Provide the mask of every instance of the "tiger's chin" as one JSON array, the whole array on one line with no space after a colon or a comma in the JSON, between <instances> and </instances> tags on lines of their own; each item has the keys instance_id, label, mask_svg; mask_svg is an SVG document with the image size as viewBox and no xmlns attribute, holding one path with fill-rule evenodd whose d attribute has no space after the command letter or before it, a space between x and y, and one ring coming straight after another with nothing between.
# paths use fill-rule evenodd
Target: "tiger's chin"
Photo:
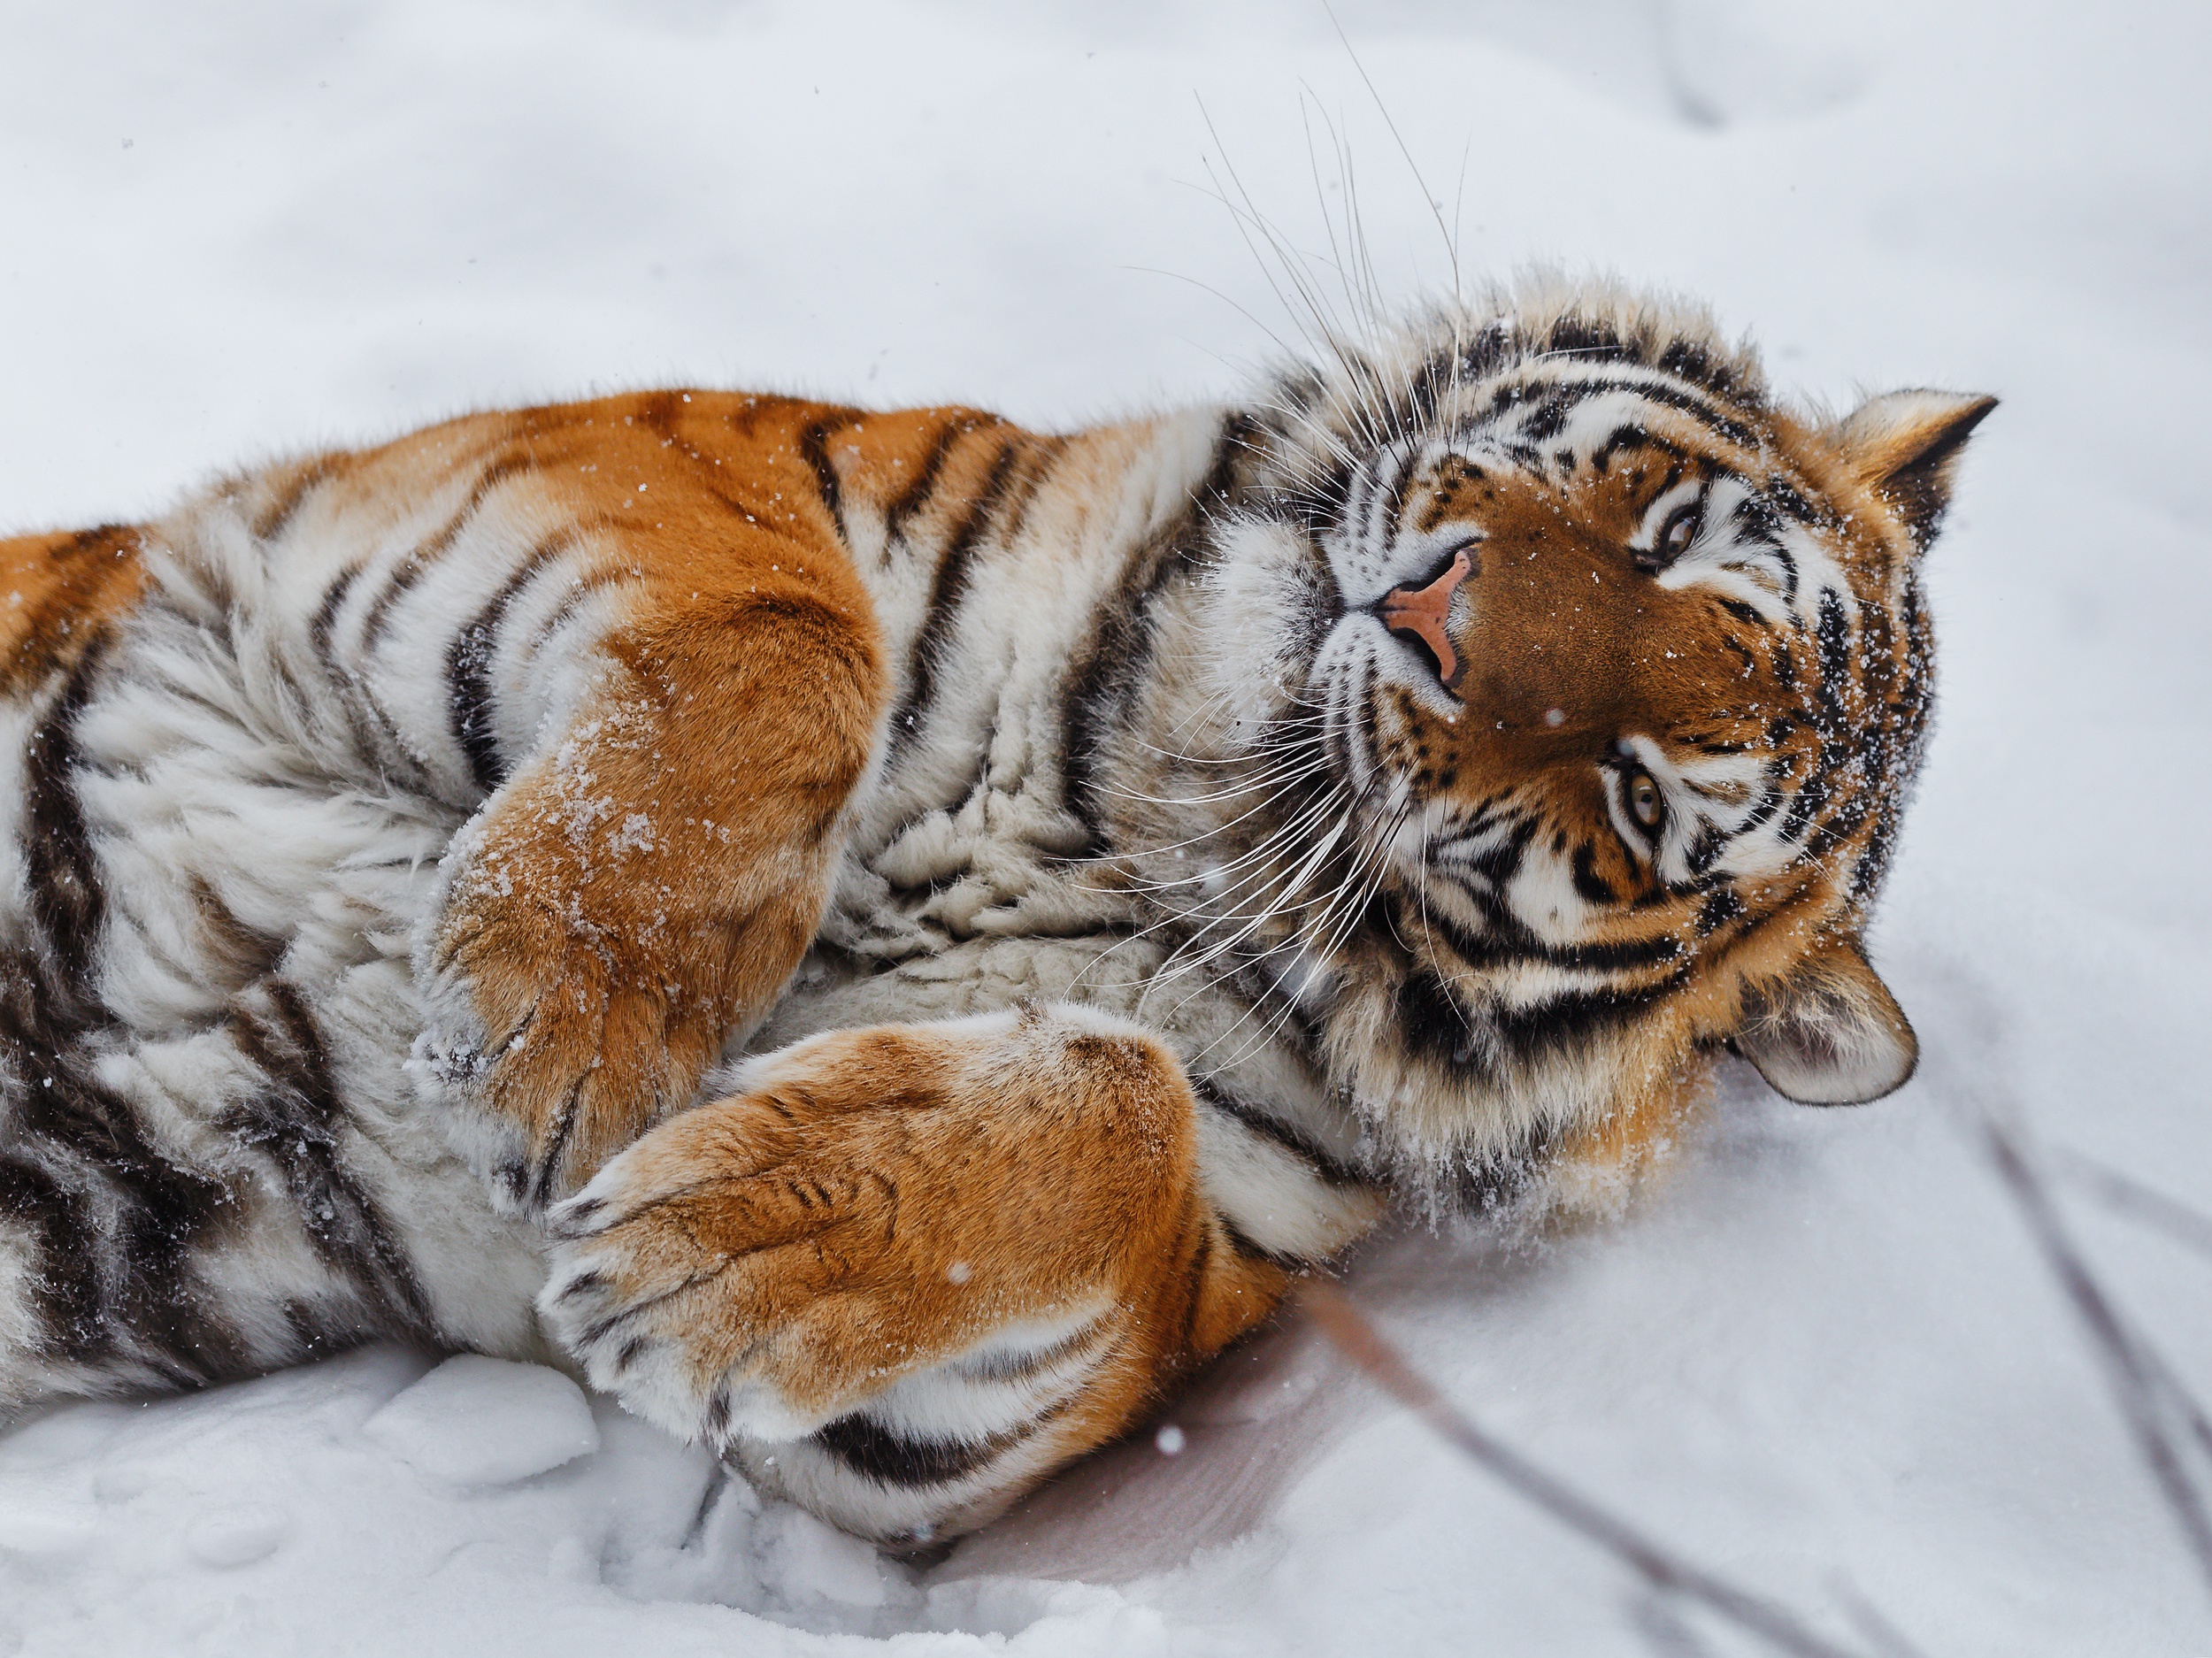
<instances>
[{"instance_id":1,"label":"tiger's chin","mask_svg":"<svg viewBox=\"0 0 2212 1658\"><path fill-rule=\"evenodd\" d=\"M1610 1030L1532 1029L1519 1023L1508 1003L1463 985L1455 986L1450 1042L1409 1040L1409 1031L1440 1038L1442 1020L1409 1018L1409 1011L1425 1011L1428 975L1417 969L1409 974L1350 973L1325 1022L1323 1052L1341 1098L1363 1125L1394 1187L1432 1217L1476 1207L1488 1211L1509 1202L1532 1213L1614 1211L1644 1174L1663 1164L1676 1132L1703 1095L1710 1064L1678 1032L1627 1021Z\"/></svg>"}]
</instances>

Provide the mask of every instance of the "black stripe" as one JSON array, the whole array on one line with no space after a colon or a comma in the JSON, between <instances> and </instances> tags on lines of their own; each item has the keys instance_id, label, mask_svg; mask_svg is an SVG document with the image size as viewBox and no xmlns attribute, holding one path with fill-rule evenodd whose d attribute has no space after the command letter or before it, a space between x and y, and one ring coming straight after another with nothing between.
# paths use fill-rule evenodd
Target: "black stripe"
<instances>
[{"instance_id":1,"label":"black stripe","mask_svg":"<svg viewBox=\"0 0 2212 1658\"><path fill-rule=\"evenodd\" d=\"M1801 579L1797 559L1786 547L1777 543L1763 550L1783 568L1785 579L1784 600L1786 605L1794 608L1800 588Z\"/></svg>"},{"instance_id":2,"label":"black stripe","mask_svg":"<svg viewBox=\"0 0 2212 1658\"><path fill-rule=\"evenodd\" d=\"M850 1470L879 1484L912 1488L949 1483L974 1474L1002 1452L1032 1435L1047 1416L975 1441L907 1437L857 1412L832 1421L812 1436L813 1441Z\"/></svg>"},{"instance_id":3,"label":"black stripe","mask_svg":"<svg viewBox=\"0 0 2212 1658\"><path fill-rule=\"evenodd\" d=\"M1756 430L1717 407L1706 397L1679 387L1646 381L1601 378L1584 380L1539 380L1515 383L1495 393L1480 421L1493 423L1511 410L1534 403L1529 423L1544 435L1555 434L1572 408L1600 395L1620 391L1690 416L1709 430L1747 449L1759 447ZM1542 437L1534 430L1531 436L1540 441Z\"/></svg>"},{"instance_id":4,"label":"black stripe","mask_svg":"<svg viewBox=\"0 0 2212 1658\"><path fill-rule=\"evenodd\" d=\"M1571 861L1571 879L1578 894L1586 902L1594 904L1610 904L1617 901L1617 892L1596 871L1594 865L1594 843L1585 840L1578 845Z\"/></svg>"},{"instance_id":5,"label":"black stripe","mask_svg":"<svg viewBox=\"0 0 2212 1658\"><path fill-rule=\"evenodd\" d=\"M997 1355L961 1361L956 1367L963 1376L994 1381L1028 1380L1096 1344L1102 1333L1096 1321L1087 1323L1061 1340L1047 1347L1013 1355Z\"/></svg>"},{"instance_id":6,"label":"black stripe","mask_svg":"<svg viewBox=\"0 0 2212 1658\"><path fill-rule=\"evenodd\" d=\"M302 464L282 493L250 523L250 532L257 541L273 541L284 532L310 494L334 472L338 457L333 456L319 456Z\"/></svg>"},{"instance_id":7,"label":"black stripe","mask_svg":"<svg viewBox=\"0 0 2212 1658\"><path fill-rule=\"evenodd\" d=\"M1419 924L1448 945L1467 967L1477 970L1540 963L1562 969L1615 972L1653 968L1677 961L1683 952L1679 940L1668 933L1644 940L1556 946L1540 939L1492 896L1475 889L1462 889L1483 911L1490 933L1476 934L1432 907L1425 907ZM1408 937L1409 923L1401 896L1392 893L1386 901L1393 931Z\"/></svg>"},{"instance_id":8,"label":"black stripe","mask_svg":"<svg viewBox=\"0 0 2212 1658\"><path fill-rule=\"evenodd\" d=\"M826 441L831 434L854 423L859 418L854 411L845 411L810 423L801 433L798 448L801 455L812 472L818 494L829 513L840 541L849 541L841 506L841 481L827 453Z\"/></svg>"},{"instance_id":9,"label":"black stripe","mask_svg":"<svg viewBox=\"0 0 2212 1658\"><path fill-rule=\"evenodd\" d=\"M1641 425L1632 423L1617 427L1591 453L1593 469L1603 474L1618 451L1633 447L1669 457L1672 464L1668 481L1655 495L1663 495L1691 457L1680 445L1653 434Z\"/></svg>"},{"instance_id":10,"label":"black stripe","mask_svg":"<svg viewBox=\"0 0 2212 1658\"><path fill-rule=\"evenodd\" d=\"M1390 413L1398 437L1402 441L1418 436L1433 428L1444 390L1452 377L1453 365L1446 354L1432 353L1408 377L1404 386L1404 407L1402 412L1394 403Z\"/></svg>"},{"instance_id":11,"label":"black stripe","mask_svg":"<svg viewBox=\"0 0 2212 1658\"><path fill-rule=\"evenodd\" d=\"M396 562L392 573L368 609L361 626L360 645L364 653L373 649L388 624L393 607L444 555L493 489L506 479L530 469L532 463L526 457L509 455L493 461L480 472L461 506L442 528Z\"/></svg>"},{"instance_id":12,"label":"black stripe","mask_svg":"<svg viewBox=\"0 0 2212 1658\"><path fill-rule=\"evenodd\" d=\"M997 533L1001 542L1011 544L1025 523L1027 514L1057 461L1068 446L1069 440L1062 435L1045 438L1033 449L1024 482L1010 508L1004 514Z\"/></svg>"},{"instance_id":13,"label":"black stripe","mask_svg":"<svg viewBox=\"0 0 2212 1658\"><path fill-rule=\"evenodd\" d=\"M1394 471L1387 488L1387 527L1383 539L1385 549L1394 549L1401 536L1405 500L1422 452L1417 446L1409 444L1406 453Z\"/></svg>"},{"instance_id":14,"label":"black stripe","mask_svg":"<svg viewBox=\"0 0 2212 1658\"><path fill-rule=\"evenodd\" d=\"M1460 869L1501 890L1511 883L1523 866L1527 850L1539 827L1534 818L1521 817L1502 839L1456 861Z\"/></svg>"},{"instance_id":15,"label":"black stripe","mask_svg":"<svg viewBox=\"0 0 2212 1658\"><path fill-rule=\"evenodd\" d=\"M1178 538L1157 541L1131 561L1114 591L1095 606L1092 633L1062 684L1063 783L1066 805L1086 826L1092 852L1105 842L1096 781L1109 730L1121 725L1130 703L1148 681L1154 646L1155 611L1159 595L1171 580L1193 568L1195 553L1186 526Z\"/></svg>"},{"instance_id":16,"label":"black stripe","mask_svg":"<svg viewBox=\"0 0 2212 1658\"><path fill-rule=\"evenodd\" d=\"M908 521L926 506L931 497L943 469L960 439L975 427L976 422L967 418L948 419L940 428L917 474L886 512L887 541L901 537Z\"/></svg>"},{"instance_id":17,"label":"black stripe","mask_svg":"<svg viewBox=\"0 0 2212 1658\"><path fill-rule=\"evenodd\" d=\"M1172 579L1194 567L1196 552L1194 528L1209 511L1229 503L1240 456L1250 449L1259 425L1251 414L1239 411L1224 418L1208 471L1194 497L1192 514L1128 564L1114 592L1099 603L1092 633L1063 683L1061 708L1065 803L1087 826L1094 850L1104 841L1095 780L1108 729L1119 723L1126 706L1146 680L1152 652L1155 608L1159 595Z\"/></svg>"},{"instance_id":18,"label":"black stripe","mask_svg":"<svg viewBox=\"0 0 2212 1658\"><path fill-rule=\"evenodd\" d=\"M1298 1129L1260 1108L1231 1094L1212 1079L1193 1077L1190 1085L1202 1105L1233 1119L1251 1132L1271 1140L1307 1163L1315 1176L1327 1185L1337 1187L1367 1186L1366 1180Z\"/></svg>"},{"instance_id":19,"label":"black stripe","mask_svg":"<svg viewBox=\"0 0 2212 1658\"><path fill-rule=\"evenodd\" d=\"M1338 982L1333 980L1325 994L1325 1007L1311 1008L1303 994L1294 997L1283 993L1286 973L1270 977L1263 963L1240 958L1234 970L1234 982L1256 1008L1268 1007L1274 1019L1274 1040L1294 1048L1316 1069L1323 1068L1320 1057L1327 1011L1336 1002L1339 991Z\"/></svg>"},{"instance_id":20,"label":"black stripe","mask_svg":"<svg viewBox=\"0 0 2212 1658\"><path fill-rule=\"evenodd\" d=\"M513 603L551 562L574 547L580 537L572 526L541 541L480 610L456 635L447 653L446 673L455 737L467 759L479 792L488 796L504 781L507 768L498 748L491 672L497 651L499 632Z\"/></svg>"},{"instance_id":21,"label":"black stripe","mask_svg":"<svg viewBox=\"0 0 2212 1658\"><path fill-rule=\"evenodd\" d=\"M412 779L426 782L426 772L419 759L402 740L380 703L337 658L333 641L339 614L364 569L357 564L342 571L328 585L309 626L310 641L322 671L335 689L353 741L361 754L403 771Z\"/></svg>"},{"instance_id":22,"label":"black stripe","mask_svg":"<svg viewBox=\"0 0 2212 1658\"><path fill-rule=\"evenodd\" d=\"M1505 365L1514 344L1512 326L1502 318L1486 324L1460 351L1457 377L1463 384L1486 380Z\"/></svg>"},{"instance_id":23,"label":"black stripe","mask_svg":"<svg viewBox=\"0 0 2212 1658\"><path fill-rule=\"evenodd\" d=\"M1216 510L1231 504L1240 472L1240 459L1255 450L1254 440L1260 431L1259 422L1249 412L1237 411L1226 417L1216 441L1209 468L1193 498L1200 512Z\"/></svg>"},{"instance_id":24,"label":"black stripe","mask_svg":"<svg viewBox=\"0 0 2212 1658\"><path fill-rule=\"evenodd\" d=\"M580 1109L582 1092L588 1078L588 1075L572 1082L559 1114L536 1153L534 1173L518 1162L503 1165L498 1174L518 1205L535 1210L549 1206L558 1194L556 1188L561 1158L572 1135Z\"/></svg>"},{"instance_id":25,"label":"black stripe","mask_svg":"<svg viewBox=\"0 0 2212 1658\"><path fill-rule=\"evenodd\" d=\"M107 913L95 850L73 779L81 761L76 730L111 640L104 631L90 642L27 739L24 748L21 843L31 912L45 942L43 982L58 1006L76 1007L93 978L93 956Z\"/></svg>"},{"instance_id":26,"label":"black stripe","mask_svg":"<svg viewBox=\"0 0 2212 1658\"><path fill-rule=\"evenodd\" d=\"M1722 887L1709 894L1701 907L1695 924L1700 936L1709 936L1730 922L1740 917L1746 911L1741 897L1732 888Z\"/></svg>"},{"instance_id":27,"label":"black stripe","mask_svg":"<svg viewBox=\"0 0 2212 1658\"><path fill-rule=\"evenodd\" d=\"M972 564L978 544L1002 502L1022 451L1018 443L1003 443L979 494L972 500L964 518L939 560L925 618L910 650L907 692L894 712L888 729L894 753L910 738L934 700L939 667L972 579Z\"/></svg>"},{"instance_id":28,"label":"black stripe","mask_svg":"<svg viewBox=\"0 0 2212 1658\"><path fill-rule=\"evenodd\" d=\"M543 649L575 615L590 595L637 579L626 569L603 569L588 572L572 580L559 603L536 629L529 647L534 655Z\"/></svg>"},{"instance_id":29,"label":"black stripe","mask_svg":"<svg viewBox=\"0 0 2212 1658\"><path fill-rule=\"evenodd\" d=\"M0 954L0 1086L6 1094L8 1132L0 1144L0 1210L29 1229L42 1248L30 1284L53 1356L89 1366L120 1362L142 1365L172 1386L194 1386L245 1373L250 1367L246 1343L208 1313L209 1293L193 1270L194 1252L240 1215L231 1194L217 1181L163 1157L145 1135L131 1103L100 1083L86 1040L109 1023L105 1010L88 1004L81 986L59 1002L39 981L50 966L12 951Z\"/></svg>"},{"instance_id":30,"label":"black stripe","mask_svg":"<svg viewBox=\"0 0 2212 1658\"><path fill-rule=\"evenodd\" d=\"M88 1194L73 1190L20 1155L30 1144L19 1125L8 1141L0 1143L0 1213L27 1242L33 1269L27 1281L28 1308L42 1326L36 1342L39 1350L82 1363L109 1355L112 1332L104 1316L92 1242L97 1229ZM41 1086L51 1073L51 1059L31 1060L15 1086ZM0 1047L16 1049L15 1033L0 1013Z\"/></svg>"},{"instance_id":31,"label":"black stripe","mask_svg":"<svg viewBox=\"0 0 2212 1658\"><path fill-rule=\"evenodd\" d=\"M1586 1058L1605 1037L1639 1018L1678 980L1640 991L1578 993L1555 997L1531 1008L1516 1008L1490 997L1471 1004L1459 998L1435 973L1421 969L1403 980L1394 996L1397 1020L1410 1047L1453 1070L1469 1072L1495 1086L1511 1082L1511 1074L1552 1060Z\"/></svg>"},{"instance_id":32,"label":"black stripe","mask_svg":"<svg viewBox=\"0 0 2212 1658\"><path fill-rule=\"evenodd\" d=\"M1763 406L1763 390L1697 342L1679 338L1670 339L1655 353L1655 340L1648 334L1624 338L1609 321L1570 312L1554 324L1541 343L1542 351L1598 360L1624 361L1651 368L1702 388L1729 400L1756 410Z\"/></svg>"},{"instance_id":33,"label":"black stripe","mask_svg":"<svg viewBox=\"0 0 2212 1658\"><path fill-rule=\"evenodd\" d=\"M280 1174L306 1232L325 1261L357 1287L369 1305L388 1316L386 1332L428 1339L435 1331L432 1311L410 1262L373 1197L345 1165L341 1139L347 1119L326 1047L300 990L282 979L271 979L264 986L273 1018L267 1025L250 1015L235 1021L232 1032L240 1053L266 1078L266 1087L227 1111L223 1125L238 1142L268 1155Z\"/></svg>"},{"instance_id":34,"label":"black stripe","mask_svg":"<svg viewBox=\"0 0 2212 1658\"><path fill-rule=\"evenodd\" d=\"M1216 1218L1234 1250L1246 1258L1264 1262L1293 1274L1303 1272L1317 1263L1310 1260L1264 1248L1226 1217L1217 1215Z\"/></svg>"},{"instance_id":35,"label":"black stripe","mask_svg":"<svg viewBox=\"0 0 2212 1658\"><path fill-rule=\"evenodd\" d=\"M1815 633L1821 678L1816 688L1816 728L1824 718L1840 732L1848 728L1843 689L1852 679L1853 656L1850 618L1841 596L1833 587L1823 589L1818 603Z\"/></svg>"},{"instance_id":36,"label":"black stripe","mask_svg":"<svg viewBox=\"0 0 2212 1658\"><path fill-rule=\"evenodd\" d=\"M339 612L353 586L362 572L362 566L356 564L346 567L330 582L310 623L309 633L311 643L319 663L326 672L334 671L335 664L331 652L331 641Z\"/></svg>"},{"instance_id":37,"label":"black stripe","mask_svg":"<svg viewBox=\"0 0 2212 1658\"><path fill-rule=\"evenodd\" d=\"M1655 365L1668 373L1699 385L1731 401L1755 410L1763 409L1765 400L1761 388L1747 383L1736 370L1712 356L1703 346L1684 339L1671 342L1660 355Z\"/></svg>"},{"instance_id":38,"label":"black stripe","mask_svg":"<svg viewBox=\"0 0 2212 1658\"><path fill-rule=\"evenodd\" d=\"M1200 1231L1199 1242L1187 1273L1187 1301L1174 1343L1167 1351L1171 1362L1193 1355L1195 1325L1202 1304L1204 1278L1210 1263L1214 1244L1213 1231L1202 1212L1196 1217Z\"/></svg>"}]
</instances>

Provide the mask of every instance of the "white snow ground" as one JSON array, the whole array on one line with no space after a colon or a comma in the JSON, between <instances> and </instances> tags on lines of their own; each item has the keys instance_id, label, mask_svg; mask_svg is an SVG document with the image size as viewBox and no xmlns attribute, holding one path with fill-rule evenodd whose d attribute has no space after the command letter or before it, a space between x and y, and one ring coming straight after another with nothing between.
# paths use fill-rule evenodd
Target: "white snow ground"
<instances>
[{"instance_id":1,"label":"white snow ground","mask_svg":"<svg viewBox=\"0 0 2212 1658\"><path fill-rule=\"evenodd\" d=\"M2212 1213L2212 1117L2200 1055L2212 974L2205 391L2212 378L2212 13L2177 3L2022 0L1338 0L1338 12L1475 269L1551 254L1701 292L1764 341L1777 378L1832 398L1908 382L1999 392L1933 572L1946 649L1943 723L1877 941L1928 1055L1918 1082L1858 1112L1798 1110L1734 1077L1672 1179L1614 1225L1532 1242L1409 1231L1363 1252L1350 1288L1482 1424L1679 1549L1875 1651L1848 1608L1870 1603L1930 1655L2212 1653L2212 1608L2069 1311L1966 1132L1979 1101L2012 1101L2047 1146L2087 1154ZM1232 386L1282 313L1206 178L1224 150L1261 206L1310 246L1319 239L1301 88L1348 134L1368 240L1393 293L1448 277L1434 224L1320 4L1064 5L424 0L377 6L8 4L0 37L0 518L25 526L142 513L216 465L268 450L380 434L470 405L671 379L810 389L879 403L960 397L1055 425ZM1177 1415L1187 1448L1124 1447L918 1574L738 1486L711 1487L706 1462L550 1372L377 1350L194 1399L68 1409L0 1436L0 1654L1614 1654L1665 1650L1625 1572L1453 1456L1294 1323L1235 1355ZM2065 1187L2066 1210L2119 1301L2200 1392L2212 1393L2212 1262Z\"/></svg>"}]
</instances>

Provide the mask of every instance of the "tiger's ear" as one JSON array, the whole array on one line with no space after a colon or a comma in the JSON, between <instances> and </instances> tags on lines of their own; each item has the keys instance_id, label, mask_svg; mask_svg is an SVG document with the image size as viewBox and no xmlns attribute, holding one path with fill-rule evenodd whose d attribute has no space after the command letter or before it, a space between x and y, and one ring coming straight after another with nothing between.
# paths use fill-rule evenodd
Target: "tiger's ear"
<instances>
[{"instance_id":1,"label":"tiger's ear","mask_svg":"<svg viewBox=\"0 0 2212 1658\"><path fill-rule=\"evenodd\" d=\"M1853 468L1894 507L1916 545L1924 548L1933 540L1949 504L1956 459L1972 432L1998 404L1994 397L1911 388L1871 398L1830 432Z\"/></svg>"},{"instance_id":2,"label":"tiger's ear","mask_svg":"<svg viewBox=\"0 0 2212 1658\"><path fill-rule=\"evenodd\" d=\"M1755 1064L1775 1091L1801 1104L1835 1105L1867 1103L1894 1091L1911 1077L1918 1060L1917 1039L1898 1002L1868 963L1857 939L1847 936L1827 940L1783 979L1751 987L1745 999L1745 1023L1733 1040L1735 1048Z\"/></svg>"}]
</instances>

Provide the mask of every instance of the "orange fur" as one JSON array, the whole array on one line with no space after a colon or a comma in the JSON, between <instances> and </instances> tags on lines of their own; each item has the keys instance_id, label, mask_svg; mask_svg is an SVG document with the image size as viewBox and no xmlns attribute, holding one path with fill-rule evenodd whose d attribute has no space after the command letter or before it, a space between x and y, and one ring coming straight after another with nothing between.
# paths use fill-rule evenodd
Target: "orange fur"
<instances>
[{"instance_id":1,"label":"orange fur","mask_svg":"<svg viewBox=\"0 0 2212 1658\"><path fill-rule=\"evenodd\" d=\"M1267 1316L1290 1284L1286 1270L1234 1247L1200 1194L1190 1089L1173 1055L1134 1030L1088 1031L1032 1009L1004 1031L895 1025L825 1034L755 1063L745 1091L686 1113L646 1135L556 1222L591 1264L593 1293L639 1311L620 1323L620 1338L679 1344L695 1390L706 1394L726 1376L767 1382L796 1410L826 1418L914 1370L950 1359L1010 1322L1091 1311L1108 1324L1113 1356L1050 1427L1055 1441L1079 1450L1112 1438L1156 1407L1167 1386Z\"/></svg>"},{"instance_id":2,"label":"orange fur","mask_svg":"<svg viewBox=\"0 0 2212 1658\"><path fill-rule=\"evenodd\" d=\"M55 533L0 540L0 696L21 696L39 679L68 670L108 621L130 609L144 581L136 532L127 526L105 526L77 533Z\"/></svg>"},{"instance_id":3,"label":"orange fur","mask_svg":"<svg viewBox=\"0 0 2212 1658\"><path fill-rule=\"evenodd\" d=\"M792 400L672 391L462 420L402 441L353 466L343 487L372 497L425 487L420 472L465 463L527 490L541 533L608 531L599 580L634 593L594 699L573 720L570 742L508 783L488 812L451 894L432 963L470 985L495 1061L483 1092L488 1109L522 1129L537 1201L573 1190L657 1115L684 1102L727 1035L763 1016L812 940L840 849L839 814L865 768L887 692L872 608L843 546L834 503L845 490L895 503L941 441L948 470L981 464L966 433L998 424L959 410L878 417Z\"/></svg>"}]
</instances>

